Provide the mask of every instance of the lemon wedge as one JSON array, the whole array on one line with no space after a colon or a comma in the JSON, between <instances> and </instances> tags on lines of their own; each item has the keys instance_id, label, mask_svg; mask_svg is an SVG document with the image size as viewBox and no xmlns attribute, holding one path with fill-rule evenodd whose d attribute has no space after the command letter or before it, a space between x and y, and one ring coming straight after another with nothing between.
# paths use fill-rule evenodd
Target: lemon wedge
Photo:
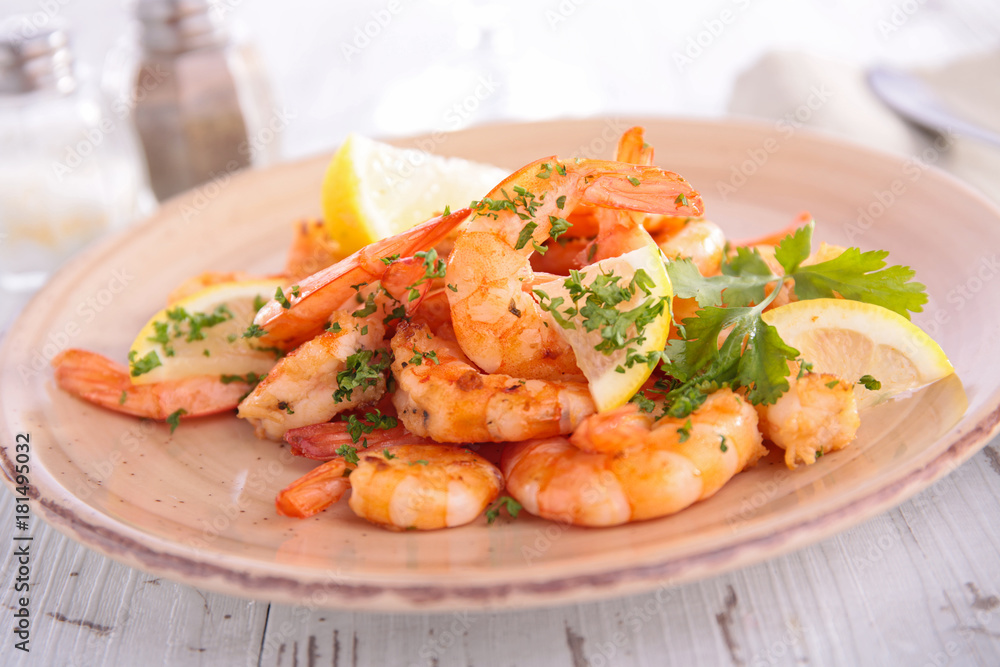
<instances>
[{"instance_id":1,"label":"lemon wedge","mask_svg":"<svg viewBox=\"0 0 1000 667\"><path fill-rule=\"evenodd\" d=\"M244 337L259 307L275 296L277 288L284 286L281 279L259 279L214 284L179 300L154 315L141 330L133 342L129 352L130 370L134 384L143 384L209 374L230 375L265 374L276 364L276 352L262 347L256 337Z\"/></svg>"},{"instance_id":2,"label":"lemon wedge","mask_svg":"<svg viewBox=\"0 0 1000 667\"><path fill-rule=\"evenodd\" d=\"M629 286L640 270L644 273L644 289L637 287L632 296L611 306L621 314L637 313L636 308L644 308L648 316L639 336L635 324L630 324L624 333L625 347L605 352L606 340L602 334L608 331L606 324L588 332L584 323L587 317L583 312L563 318L573 324L573 329L555 325L574 352L577 364L588 380L591 393L598 411L606 411L621 406L634 396L652 372L653 367L643 362L628 363L628 358L663 351L669 331L672 288L660 252L652 239L648 245L617 257L605 259L580 269L580 285L589 292L605 293L601 285L614 276L620 277L616 284L619 288ZM574 282L570 279L547 282L537 287L548 296L549 303L560 297L564 300L555 310L564 313L567 308L582 309L587 303L588 293L574 303L571 291ZM578 286L573 292L581 293Z\"/></svg>"},{"instance_id":3,"label":"lemon wedge","mask_svg":"<svg viewBox=\"0 0 1000 667\"><path fill-rule=\"evenodd\" d=\"M904 317L883 307L853 300L835 299L812 299L781 306L763 314L764 321L774 326L787 344L799 350L803 359L812 364L815 372L831 373L852 384L867 375L878 381L880 387L873 390L855 383L855 391L859 409L868 408L901 393L914 390L952 374L955 370L942 349L930 336Z\"/></svg>"},{"instance_id":4,"label":"lemon wedge","mask_svg":"<svg viewBox=\"0 0 1000 667\"><path fill-rule=\"evenodd\" d=\"M341 252L347 255L377 240L398 234L444 211L447 206L458 209L483 196L508 175L506 171L492 166L456 158L447 158L412 149L402 149L351 133L329 163L322 187L322 207L325 225L330 238L340 244Z\"/></svg>"}]
</instances>

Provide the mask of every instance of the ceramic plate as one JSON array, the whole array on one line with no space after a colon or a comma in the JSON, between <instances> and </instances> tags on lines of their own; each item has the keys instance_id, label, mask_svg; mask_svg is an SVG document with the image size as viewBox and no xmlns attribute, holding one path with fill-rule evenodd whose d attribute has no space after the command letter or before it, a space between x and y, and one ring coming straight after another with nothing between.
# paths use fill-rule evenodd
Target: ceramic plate
<instances>
[{"instance_id":1,"label":"ceramic plate","mask_svg":"<svg viewBox=\"0 0 1000 667\"><path fill-rule=\"evenodd\" d=\"M184 423L172 436L163 424L146 423L97 408L57 390L47 361L67 346L87 348L122 360L134 335L179 281L205 270L280 271L295 218L318 215L319 190L328 155L221 180L167 203L155 217L92 249L65 267L31 303L7 336L0 360L0 443L4 472L10 485L16 434L30 433L33 506L45 520L74 539L130 566L200 587L251 597L330 607L379 610L517 607L563 603L633 593L718 574L819 541L901 502L971 457L997 429L1000 399L1000 290L996 289L1000 212L979 195L933 168L814 134L741 121L595 120L484 127L404 143L514 168L545 155L608 157L620 132L635 122L646 126L660 164L684 174L704 195L708 213L735 239L785 227L804 208L817 218L817 239L890 250L892 262L912 265L928 288L930 303L915 319L935 336L953 361L962 383L953 378L865 414L856 445L792 473L773 455L729 483L717 495L673 517L599 530L566 527L528 517L434 532L387 533L353 516L345 502L304 522L275 515L275 493L315 465L253 435L248 425L228 415Z\"/></svg>"}]
</instances>

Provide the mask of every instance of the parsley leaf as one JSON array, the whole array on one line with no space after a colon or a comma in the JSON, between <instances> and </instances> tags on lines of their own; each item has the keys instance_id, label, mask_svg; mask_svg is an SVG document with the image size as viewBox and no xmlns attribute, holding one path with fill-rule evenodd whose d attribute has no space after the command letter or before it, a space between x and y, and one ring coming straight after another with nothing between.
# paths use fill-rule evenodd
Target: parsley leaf
<instances>
[{"instance_id":1,"label":"parsley leaf","mask_svg":"<svg viewBox=\"0 0 1000 667\"><path fill-rule=\"evenodd\" d=\"M170 427L170 431L171 435L175 431L179 424L181 416L188 413L185 409L181 408L172 413L167 417L165 421Z\"/></svg>"},{"instance_id":2,"label":"parsley leaf","mask_svg":"<svg viewBox=\"0 0 1000 667\"><path fill-rule=\"evenodd\" d=\"M493 524L499 516L501 509L505 507L511 518L517 518L522 508L521 504L513 498L507 495L499 497L492 507L487 510L485 514L488 524Z\"/></svg>"}]
</instances>

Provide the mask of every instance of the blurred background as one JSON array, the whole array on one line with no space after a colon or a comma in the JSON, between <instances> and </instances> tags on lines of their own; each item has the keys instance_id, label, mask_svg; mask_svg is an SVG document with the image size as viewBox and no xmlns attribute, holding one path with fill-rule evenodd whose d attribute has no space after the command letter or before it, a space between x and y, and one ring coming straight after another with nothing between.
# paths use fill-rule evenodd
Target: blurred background
<instances>
[{"instance_id":1,"label":"blurred background","mask_svg":"<svg viewBox=\"0 0 1000 667\"><path fill-rule=\"evenodd\" d=\"M842 0L838 1L718 0L697 3L571 0L484 2L472 0L378 0L337 4L298 0L2 0L0 24L9 48L0 51L0 285L8 294L35 290L54 267L92 238L147 214L162 199L221 173L332 150L351 131L382 138L460 129L475 124L617 114L718 117L734 114L781 119L820 99L800 122L881 148L916 154L929 136L903 121L870 92L865 75L875 65L921 74L966 118L1000 131L1000 5L993 0Z\"/></svg>"}]
</instances>

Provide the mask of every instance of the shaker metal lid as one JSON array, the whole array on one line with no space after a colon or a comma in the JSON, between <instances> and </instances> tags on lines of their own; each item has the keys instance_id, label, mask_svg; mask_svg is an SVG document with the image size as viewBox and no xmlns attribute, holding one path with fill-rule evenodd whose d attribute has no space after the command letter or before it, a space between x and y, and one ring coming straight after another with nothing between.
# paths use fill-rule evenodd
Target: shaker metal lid
<instances>
[{"instance_id":1,"label":"shaker metal lid","mask_svg":"<svg viewBox=\"0 0 1000 667\"><path fill-rule=\"evenodd\" d=\"M211 0L138 0L135 6L135 16L141 21L143 46L148 52L166 54L178 53L224 43L225 37L220 18L214 10L216 3Z\"/></svg>"},{"instance_id":2,"label":"shaker metal lid","mask_svg":"<svg viewBox=\"0 0 1000 667\"><path fill-rule=\"evenodd\" d=\"M36 26L28 15L10 17L0 31L0 94L18 94L41 90L54 90L64 93L72 92L76 85L73 69L74 60L70 49L68 32L59 24Z\"/></svg>"}]
</instances>

